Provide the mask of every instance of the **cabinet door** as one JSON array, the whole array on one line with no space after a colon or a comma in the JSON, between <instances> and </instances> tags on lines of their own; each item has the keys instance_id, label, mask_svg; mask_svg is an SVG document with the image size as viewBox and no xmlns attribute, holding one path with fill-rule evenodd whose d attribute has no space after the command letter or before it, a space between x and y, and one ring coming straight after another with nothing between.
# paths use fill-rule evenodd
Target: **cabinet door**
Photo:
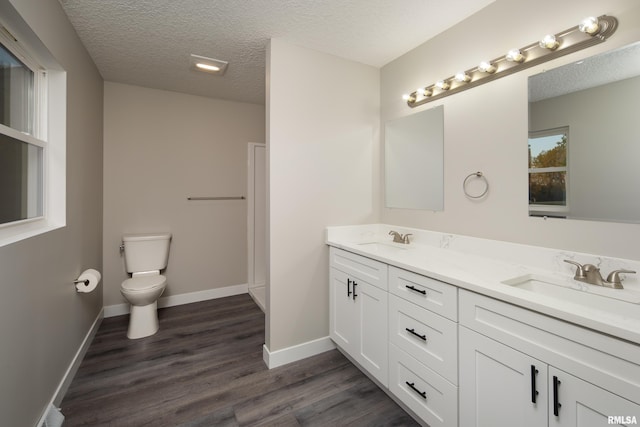
<instances>
[{"instance_id":1,"label":"cabinet door","mask_svg":"<svg viewBox=\"0 0 640 427\"><path fill-rule=\"evenodd\" d=\"M511 427L515 426L530 427L547 425L547 365L537 360L466 328L461 326L459 330L459 385L460 389L459 416L461 427Z\"/></svg>"},{"instance_id":2,"label":"cabinet door","mask_svg":"<svg viewBox=\"0 0 640 427\"><path fill-rule=\"evenodd\" d=\"M368 283L355 278L355 299L357 303L359 334L359 353L357 357L363 367L386 387L388 383L388 317L387 313L388 301L388 293Z\"/></svg>"},{"instance_id":3,"label":"cabinet door","mask_svg":"<svg viewBox=\"0 0 640 427\"><path fill-rule=\"evenodd\" d=\"M356 351L357 347L356 341L358 337L358 328L357 324L359 320L357 316L356 307L357 301L352 298L352 292L353 290L351 280L346 273L331 267L330 272L330 336L337 345L350 354Z\"/></svg>"},{"instance_id":4,"label":"cabinet door","mask_svg":"<svg viewBox=\"0 0 640 427\"><path fill-rule=\"evenodd\" d=\"M636 404L585 381L552 367L549 367L549 386L551 390L549 394L549 427L599 427L609 425L632 425L640 423L640 405Z\"/></svg>"}]
</instances>

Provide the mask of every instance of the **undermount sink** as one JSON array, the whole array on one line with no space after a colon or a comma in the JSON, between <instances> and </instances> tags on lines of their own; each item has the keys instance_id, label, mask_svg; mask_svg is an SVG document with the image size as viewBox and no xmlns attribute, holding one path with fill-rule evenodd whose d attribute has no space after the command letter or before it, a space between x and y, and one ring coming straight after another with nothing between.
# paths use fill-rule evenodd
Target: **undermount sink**
<instances>
[{"instance_id":1,"label":"undermount sink","mask_svg":"<svg viewBox=\"0 0 640 427\"><path fill-rule=\"evenodd\" d=\"M375 252L399 250L403 251L408 249L408 246L405 244L389 242L367 242L363 243L359 243L358 246L366 247L367 249Z\"/></svg>"},{"instance_id":2,"label":"undermount sink","mask_svg":"<svg viewBox=\"0 0 640 427\"><path fill-rule=\"evenodd\" d=\"M639 307L628 306L628 304L640 304L640 293L631 290L623 289L613 289L582 283L569 278L565 279L561 278L557 279L533 274L529 274L502 281L503 284L531 292L548 297L563 300L569 303L573 303L598 309L626 311L625 307L629 307L637 313ZM635 312L634 318L639 315Z\"/></svg>"}]
</instances>

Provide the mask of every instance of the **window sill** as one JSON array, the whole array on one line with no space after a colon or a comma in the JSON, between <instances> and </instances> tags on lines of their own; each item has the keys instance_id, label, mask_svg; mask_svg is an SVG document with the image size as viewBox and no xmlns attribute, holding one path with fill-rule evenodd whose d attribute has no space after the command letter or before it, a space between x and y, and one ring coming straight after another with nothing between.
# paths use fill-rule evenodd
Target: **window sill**
<instances>
[{"instance_id":1,"label":"window sill","mask_svg":"<svg viewBox=\"0 0 640 427\"><path fill-rule=\"evenodd\" d=\"M15 224L6 225L0 228L0 248L32 237L42 234L64 227L66 224L56 224L43 218L37 218L35 219L25 220Z\"/></svg>"}]
</instances>

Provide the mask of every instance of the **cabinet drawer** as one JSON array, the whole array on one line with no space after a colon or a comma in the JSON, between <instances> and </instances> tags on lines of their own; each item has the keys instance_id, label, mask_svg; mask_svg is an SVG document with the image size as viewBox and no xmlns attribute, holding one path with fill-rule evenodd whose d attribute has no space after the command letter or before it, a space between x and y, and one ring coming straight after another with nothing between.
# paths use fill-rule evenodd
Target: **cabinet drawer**
<instances>
[{"instance_id":1,"label":"cabinet drawer","mask_svg":"<svg viewBox=\"0 0 640 427\"><path fill-rule=\"evenodd\" d=\"M389 390L424 421L432 427L439 426L453 427L458 425L458 402L457 387L440 376L391 343L389 347L390 369Z\"/></svg>"},{"instance_id":2,"label":"cabinet drawer","mask_svg":"<svg viewBox=\"0 0 640 427\"><path fill-rule=\"evenodd\" d=\"M330 266L346 273L350 275L361 279L383 290L387 290L387 265L383 263L346 251L332 247L330 247Z\"/></svg>"},{"instance_id":3,"label":"cabinet drawer","mask_svg":"<svg viewBox=\"0 0 640 427\"><path fill-rule=\"evenodd\" d=\"M445 318L400 298L395 295L389 295L389 341L453 383L457 385L457 347L458 337L457 324Z\"/></svg>"},{"instance_id":4,"label":"cabinet drawer","mask_svg":"<svg viewBox=\"0 0 640 427\"><path fill-rule=\"evenodd\" d=\"M394 267L389 267L389 288L392 293L398 296L421 306L453 321L457 321L458 312L457 309L457 288L449 284L424 276Z\"/></svg>"}]
</instances>

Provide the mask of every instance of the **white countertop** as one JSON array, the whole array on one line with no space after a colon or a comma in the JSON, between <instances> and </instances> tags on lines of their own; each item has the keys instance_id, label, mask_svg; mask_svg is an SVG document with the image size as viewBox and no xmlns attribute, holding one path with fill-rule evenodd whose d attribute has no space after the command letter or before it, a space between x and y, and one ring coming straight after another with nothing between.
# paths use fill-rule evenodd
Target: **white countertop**
<instances>
[{"instance_id":1,"label":"white countertop","mask_svg":"<svg viewBox=\"0 0 640 427\"><path fill-rule=\"evenodd\" d=\"M640 304L634 304L607 297L623 291L631 296L640 298L640 285L636 277L629 275L623 283L625 290L616 290L586 284L573 280L574 267L561 261L565 259L577 260L582 263L591 262L603 268L636 268L636 261L615 259L496 241L377 224L368 226L332 227L327 228L326 244L339 248L466 289L635 343L640 345ZM565 298L550 296L501 283L524 275L531 275L563 284L569 293L577 292L576 298ZM409 245L394 243L387 234L390 229L413 234L414 239ZM586 297L602 304L582 304L579 299L586 293L590 294Z\"/></svg>"}]
</instances>

